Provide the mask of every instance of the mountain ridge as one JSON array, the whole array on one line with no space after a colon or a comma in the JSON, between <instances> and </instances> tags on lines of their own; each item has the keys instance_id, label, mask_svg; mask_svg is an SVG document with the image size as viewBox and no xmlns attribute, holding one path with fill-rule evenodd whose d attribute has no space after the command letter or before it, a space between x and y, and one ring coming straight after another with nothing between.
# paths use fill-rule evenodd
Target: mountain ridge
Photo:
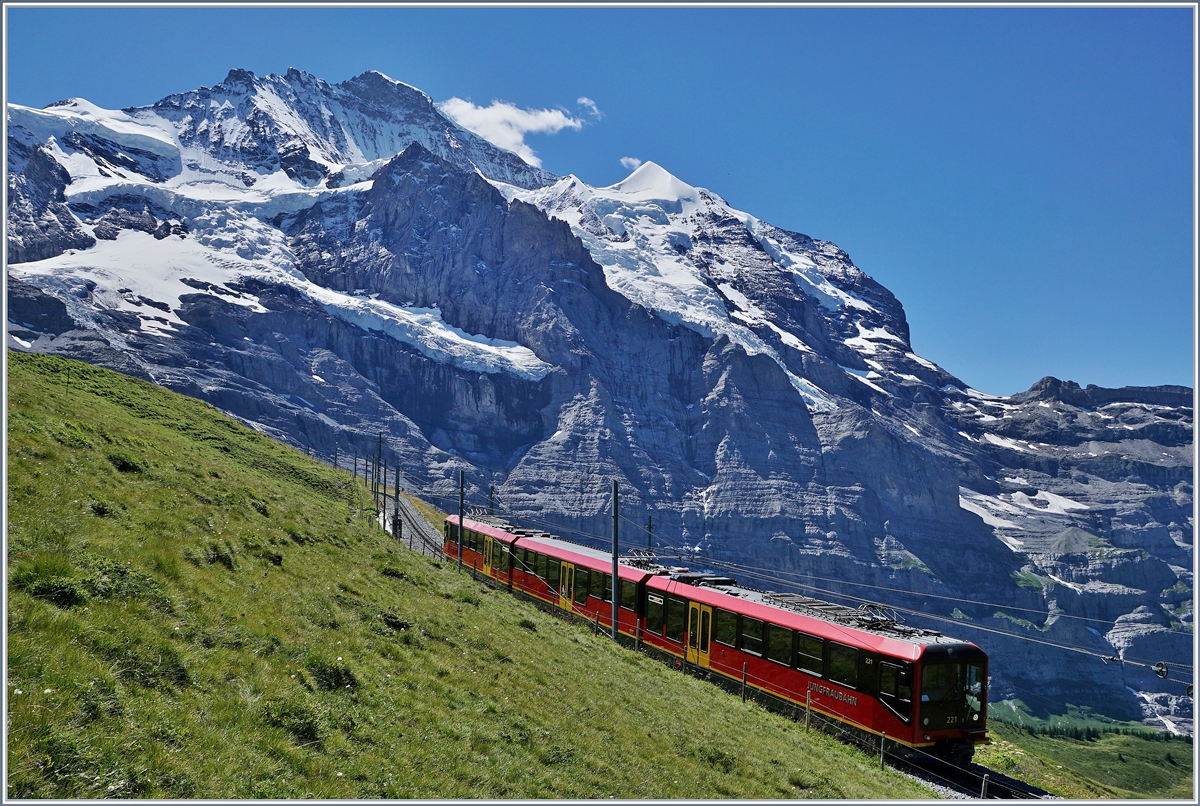
<instances>
[{"instance_id":1,"label":"mountain ridge","mask_svg":"<svg viewBox=\"0 0 1200 806\"><path fill-rule=\"evenodd\" d=\"M913 351L903 305L835 245L774 227L649 163L606 189L538 171L446 120L418 90L369 73L335 86L298 71L262 79L234 71L221 86L177 94L157 104L113 113L81 102L42 111L9 106L9 152L26 161L9 182L9 347L62 353L126 371L212 402L272 436L327 456L373 450L381 428L389 463L417 468L407 484L430 495L454 496L458 470L466 470L476 497L493 486L512 511L564 529L606 535L609 479L618 479L628 512L653 516L659 548L697 563L734 561L815 585L818 577L876 586L907 589L914 612L950 617L942 595L1042 612L1048 638L1099 653L1179 654L1175 630L1191 623L1191 410L1188 390L1112 391L1044 379L1022 396L984 395ZM969 634L997 649L995 695L1005 699L1026 689L1188 726L1191 706L1134 666L1071 669L1074 657L981 632ZM1056 555L1054 538L1073 527L1100 541L1092 554ZM972 623L1007 629L1013 623L985 607L961 607ZM416 122L421 134L390 153L362 150L360 140L391 148ZM1095 636L1073 618L1107 619L1112 627Z\"/></svg>"}]
</instances>

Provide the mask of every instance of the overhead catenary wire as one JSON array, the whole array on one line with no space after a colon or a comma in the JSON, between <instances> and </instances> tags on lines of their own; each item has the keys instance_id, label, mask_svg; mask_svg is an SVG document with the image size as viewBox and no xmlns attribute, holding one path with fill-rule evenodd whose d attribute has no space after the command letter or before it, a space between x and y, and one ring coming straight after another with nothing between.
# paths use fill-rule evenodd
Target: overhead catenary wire
<instances>
[{"instance_id":1,"label":"overhead catenary wire","mask_svg":"<svg viewBox=\"0 0 1200 806\"><path fill-rule=\"evenodd\" d=\"M1047 612L1042 610L957 597L906 590L898 588L834 579L796 572L776 571L780 576L793 576L852 586L941 600L981 607L994 607L1061 618L1115 626L1116 622L1075 615L1063 612ZM662 549L681 551L679 555L670 555L659 553L660 558L669 559L717 561L691 552L689 548L664 544ZM620 518L633 528L645 533L652 534L641 524L623 515ZM1165 633L1191 636L1192 632L1167 628L1160 631ZM603 541L603 536L579 532L579 534ZM777 581L789 584L798 584L792 581L781 579ZM732 567L745 567L757 570L747 566L738 566L730 562Z\"/></svg>"},{"instance_id":2,"label":"overhead catenary wire","mask_svg":"<svg viewBox=\"0 0 1200 806\"><path fill-rule=\"evenodd\" d=\"M1084 648L1038 639L1033 637L968 623L948 617L894 605L885 605L896 611L952 624L993 634L1096 657L1103 661L1129 664L1155 670L1155 663L1146 659L1109 655ZM718 567L724 566L760 580L798 587L862 603L879 604L875 601L832 590L785 579L760 569L731 562L702 558L707 562ZM545 527L586 537L601 543L605 541L604 536L565 528L524 515L524 520L540 524ZM1001 607L1005 606L953 597L938 597L951 599L966 604ZM685 552L675 556L680 559L696 560L700 558L695 553ZM496 499L504 510L517 517L498 495ZM1187 685L1189 681L1158 675L1163 679ZM1172 663L1167 665L1190 670L1193 666L1183 663ZM644 531L640 524L630 521L634 527ZM669 550L682 548L675 546L663 546ZM670 555L659 555L661 559L670 559Z\"/></svg>"},{"instance_id":3,"label":"overhead catenary wire","mask_svg":"<svg viewBox=\"0 0 1200 806\"><path fill-rule=\"evenodd\" d=\"M658 554L660 559L702 560L715 566L728 568L757 579L813 591L862 603L880 604L872 600L786 578L792 576L914 596L918 596L980 607L994 607L1021 612L1044 613L1036 609L913 591L782 571L773 574L751 566L699 556L687 547L663 545L664 551L680 551L678 555ZM957 626L1095 657L1103 661L1127 664L1155 670L1160 678L1187 685L1188 681L1170 677L1157 671L1164 666L1145 659L1110 655L1085 648L1039 639L918 610L914 608L888 604L895 611L915 616L953 624ZM499 495L491 493L488 503L494 508L497 504L506 515L525 521L545 530L584 538L601 546L608 541L607 536L574 528L516 511ZM1061 618L1111 625L1116 622L1061 613L1046 613ZM623 514L618 518L637 531L650 534L643 525ZM421 490L416 494L425 494L432 498L450 500L452 496L433 490ZM1191 664L1171 663L1167 667L1192 670ZM1191 635L1185 631L1163 629L1166 633Z\"/></svg>"},{"instance_id":4,"label":"overhead catenary wire","mask_svg":"<svg viewBox=\"0 0 1200 806\"><path fill-rule=\"evenodd\" d=\"M790 576L864 588L899 593L905 595L929 598L984 607L995 607L1010 610L1057 616L1055 617L1109 625L1113 625L1117 622L1074 615L1062 612L1050 613L1034 608L1028 608L943 595L850 581L823 577L801 572L775 571L782 577ZM1190 631L1166 630L1164 631L1178 634L1191 635ZM698 558L694 553L691 557Z\"/></svg>"},{"instance_id":5,"label":"overhead catenary wire","mask_svg":"<svg viewBox=\"0 0 1200 806\"><path fill-rule=\"evenodd\" d=\"M1108 655L1084 648L1057 643L966 622L960 620L903 607L888 605L891 609L916 616L954 624L959 627L972 629L1096 657L1106 662L1115 662L1155 669L1155 663L1137 658L1123 658L1113 655ZM782 579L749 567L730 563L712 562L718 566L725 565L738 568L745 575L769 582L780 582L802 588L865 603L877 604L870 600L814 586L805 585ZM1193 666L1183 663L1171 663L1167 665L1190 670ZM1160 676L1162 678L1187 685L1189 681Z\"/></svg>"}]
</instances>

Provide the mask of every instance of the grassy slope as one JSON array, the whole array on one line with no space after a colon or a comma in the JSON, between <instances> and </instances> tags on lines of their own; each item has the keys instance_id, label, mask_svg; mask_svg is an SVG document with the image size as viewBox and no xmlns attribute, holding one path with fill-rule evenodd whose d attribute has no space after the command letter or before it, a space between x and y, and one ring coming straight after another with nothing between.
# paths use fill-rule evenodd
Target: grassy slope
<instances>
[{"instance_id":1,"label":"grassy slope","mask_svg":"<svg viewBox=\"0 0 1200 806\"><path fill-rule=\"evenodd\" d=\"M992 721L988 727L994 742L977 753L976 762L1037 785L1054 794L1069 798L1135 798L1139 797L1193 799L1193 746L1182 741L1150 741L1134 736L1111 733L1091 742L1072 739L1031 735L1017 727Z\"/></svg>"},{"instance_id":2,"label":"grassy slope","mask_svg":"<svg viewBox=\"0 0 1200 806\"><path fill-rule=\"evenodd\" d=\"M346 474L333 471L222 416L210 406L107 371L57 358L9 354L8 796L13 797L464 797L778 797L929 798L930 793L893 772L878 772L874 759L591 634L394 544L362 514L366 499ZM70 365L69 396L61 371Z\"/></svg>"}]
</instances>

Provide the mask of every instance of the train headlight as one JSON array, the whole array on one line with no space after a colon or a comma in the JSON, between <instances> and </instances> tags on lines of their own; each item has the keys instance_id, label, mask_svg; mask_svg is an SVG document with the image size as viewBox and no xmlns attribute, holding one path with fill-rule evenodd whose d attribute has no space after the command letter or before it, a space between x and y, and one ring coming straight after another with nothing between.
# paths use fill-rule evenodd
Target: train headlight
<instances>
[{"instance_id":1,"label":"train headlight","mask_svg":"<svg viewBox=\"0 0 1200 806\"><path fill-rule=\"evenodd\" d=\"M978 721L979 717L979 713L978 715L977 713L972 716L972 720L974 721Z\"/></svg>"},{"instance_id":2,"label":"train headlight","mask_svg":"<svg viewBox=\"0 0 1200 806\"><path fill-rule=\"evenodd\" d=\"M927 726L929 723L929 718L925 717L923 720L922 724Z\"/></svg>"}]
</instances>

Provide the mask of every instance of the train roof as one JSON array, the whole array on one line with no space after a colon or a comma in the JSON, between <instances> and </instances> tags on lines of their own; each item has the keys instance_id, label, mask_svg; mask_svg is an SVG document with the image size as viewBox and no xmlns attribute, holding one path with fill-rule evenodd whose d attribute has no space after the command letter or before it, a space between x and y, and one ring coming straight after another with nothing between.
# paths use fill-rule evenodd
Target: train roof
<instances>
[{"instance_id":1,"label":"train roof","mask_svg":"<svg viewBox=\"0 0 1200 806\"><path fill-rule=\"evenodd\" d=\"M963 655L981 652L974 644L946 636L936 631L912 627L899 621L896 615L881 605L869 605L853 608L797 594L766 591L740 586L727 577L694 573L655 577L647 583L647 588L686 596L690 599L821 637L865 647L884 653L913 660L930 656L930 649L935 646L944 647L950 655L962 651ZM934 654L948 654L937 650Z\"/></svg>"},{"instance_id":2,"label":"train roof","mask_svg":"<svg viewBox=\"0 0 1200 806\"><path fill-rule=\"evenodd\" d=\"M885 606L865 604L854 608L798 594L765 591L740 585L728 576L661 565L651 553L640 551L631 556L619 557L619 578L646 583L648 588L687 597L693 600L834 640L845 630L845 639L860 645L871 645L879 651L915 659L922 657L983 654L973 643L946 636L937 631L909 626L900 621L897 614ZM535 549L552 556L606 570L611 570L611 552L563 539L541 530L516 527L499 518L475 515L464 519L469 528L507 543ZM457 515L451 515L445 520L457 524Z\"/></svg>"}]
</instances>

